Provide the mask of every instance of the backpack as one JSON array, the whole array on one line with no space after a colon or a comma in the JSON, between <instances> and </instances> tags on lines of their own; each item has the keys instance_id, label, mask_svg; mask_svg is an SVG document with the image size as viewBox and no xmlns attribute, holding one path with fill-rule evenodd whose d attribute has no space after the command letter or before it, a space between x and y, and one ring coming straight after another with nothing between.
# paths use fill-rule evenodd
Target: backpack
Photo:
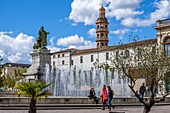
<instances>
[{"instance_id":1,"label":"backpack","mask_svg":"<svg viewBox=\"0 0 170 113\"><path fill-rule=\"evenodd\" d=\"M114 95L114 91L112 90L111 90L111 95L112 99Z\"/></svg>"}]
</instances>

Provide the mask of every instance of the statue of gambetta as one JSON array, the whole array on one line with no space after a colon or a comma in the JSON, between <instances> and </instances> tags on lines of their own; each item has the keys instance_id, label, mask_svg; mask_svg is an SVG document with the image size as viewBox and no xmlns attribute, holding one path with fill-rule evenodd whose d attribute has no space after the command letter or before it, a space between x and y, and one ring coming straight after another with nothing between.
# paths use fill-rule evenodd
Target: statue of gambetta
<instances>
[{"instance_id":1,"label":"statue of gambetta","mask_svg":"<svg viewBox=\"0 0 170 113\"><path fill-rule=\"evenodd\" d=\"M43 49L47 48L45 47L47 44L47 34L48 34L50 33L45 31L43 26L42 25L38 33L38 38L37 36L36 42L33 47L33 49L39 49L39 48Z\"/></svg>"}]
</instances>

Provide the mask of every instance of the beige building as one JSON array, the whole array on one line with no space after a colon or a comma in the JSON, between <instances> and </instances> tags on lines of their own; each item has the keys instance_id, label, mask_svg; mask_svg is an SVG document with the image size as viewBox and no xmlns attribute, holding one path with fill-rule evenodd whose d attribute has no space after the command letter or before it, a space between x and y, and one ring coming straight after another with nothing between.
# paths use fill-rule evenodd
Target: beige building
<instances>
[{"instance_id":1,"label":"beige building","mask_svg":"<svg viewBox=\"0 0 170 113\"><path fill-rule=\"evenodd\" d=\"M9 74L7 75L12 76L13 76L19 73L20 73L23 68L27 68L31 65L30 64L26 64L12 63L6 63L2 65L1 64L2 70L2 76L5 75Z\"/></svg>"}]
</instances>

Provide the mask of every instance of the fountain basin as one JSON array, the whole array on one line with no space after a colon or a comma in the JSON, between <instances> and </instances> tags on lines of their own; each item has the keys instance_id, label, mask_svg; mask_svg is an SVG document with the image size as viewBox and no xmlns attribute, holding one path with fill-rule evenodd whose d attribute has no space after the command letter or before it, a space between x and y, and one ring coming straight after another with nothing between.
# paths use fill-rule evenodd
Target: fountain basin
<instances>
[{"instance_id":1,"label":"fountain basin","mask_svg":"<svg viewBox=\"0 0 170 113\"><path fill-rule=\"evenodd\" d=\"M46 98L42 98L37 101L37 104L95 104L93 100L91 100L87 97L50 97ZM29 98L25 97L0 97L0 104L28 104L29 102ZM138 99L134 97L115 97L112 101L113 104L126 104L139 103ZM166 103L170 103L170 97L167 97L164 102ZM101 104L101 102L100 98L98 98L99 100L99 104ZM148 98L146 96L145 100L147 101Z\"/></svg>"}]
</instances>

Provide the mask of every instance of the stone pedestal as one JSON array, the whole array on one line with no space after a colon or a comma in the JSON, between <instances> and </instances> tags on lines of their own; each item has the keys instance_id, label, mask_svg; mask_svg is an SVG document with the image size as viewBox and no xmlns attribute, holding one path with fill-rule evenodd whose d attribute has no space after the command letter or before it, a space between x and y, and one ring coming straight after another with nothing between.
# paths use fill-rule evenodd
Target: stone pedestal
<instances>
[{"instance_id":1,"label":"stone pedestal","mask_svg":"<svg viewBox=\"0 0 170 113\"><path fill-rule=\"evenodd\" d=\"M50 65L51 65L51 59L50 50L46 49L36 49L30 54L32 57L32 65L27 69L27 73L22 74L24 75L24 80L27 81L43 80L45 80L45 68L47 64Z\"/></svg>"}]
</instances>

